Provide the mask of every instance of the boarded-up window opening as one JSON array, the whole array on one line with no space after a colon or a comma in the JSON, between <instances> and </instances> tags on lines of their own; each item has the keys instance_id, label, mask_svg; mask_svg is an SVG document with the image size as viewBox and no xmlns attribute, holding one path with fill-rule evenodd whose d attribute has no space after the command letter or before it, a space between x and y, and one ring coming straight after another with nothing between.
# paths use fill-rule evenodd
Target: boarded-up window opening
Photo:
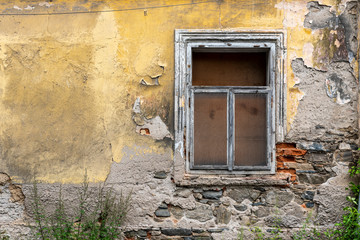
<instances>
[{"instance_id":1,"label":"boarded-up window opening","mask_svg":"<svg viewBox=\"0 0 360 240\"><path fill-rule=\"evenodd\" d=\"M268 122L267 111L267 103L268 93L243 93L238 87L259 87L266 87L268 83L267 79L268 67L268 51L255 52L237 51L233 52L229 51L224 52L207 50L209 51L192 51L192 85L194 90L193 95L193 154L192 169L227 169L231 171L236 168L250 166L267 166L267 154L268 150L267 127ZM237 89L238 93L234 93Z\"/></svg>"}]
</instances>

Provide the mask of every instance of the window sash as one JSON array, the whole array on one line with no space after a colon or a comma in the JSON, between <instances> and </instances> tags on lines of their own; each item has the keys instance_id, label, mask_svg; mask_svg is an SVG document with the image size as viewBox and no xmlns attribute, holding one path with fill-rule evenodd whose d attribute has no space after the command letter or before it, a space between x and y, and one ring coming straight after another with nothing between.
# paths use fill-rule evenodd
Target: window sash
<instances>
[{"instance_id":1,"label":"window sash","mask_svg":"<svg viewBox=\"0 0 360 240\"><path fill-rule=\"evenodd\" d=\"M271 170L271 140L272 112L271 103L272 89L266 86L262 87L211 87L193 86L190 88L189 99L188 124L189 127L187 136L190 136L187 142L187 148L191 151L187 151L188 157L187 159L190 159L190 170L226 170L230 172L234 171L249 170ZM227 165L195 165L194 160L194 95L197 93L206 93L210 94L223 93L227 93ZM235 94L257 94L266 96L266 136L267 140L266 153L266 166L254 166L250 165L246 166L234 166L235 158Z\"/></svg>"}]
</instances>

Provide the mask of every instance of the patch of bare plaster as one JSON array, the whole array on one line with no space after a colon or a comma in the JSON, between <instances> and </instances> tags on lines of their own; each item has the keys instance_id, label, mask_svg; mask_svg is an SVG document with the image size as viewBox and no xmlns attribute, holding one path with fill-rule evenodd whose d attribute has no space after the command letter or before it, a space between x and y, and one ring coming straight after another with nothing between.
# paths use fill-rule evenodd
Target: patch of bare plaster
<instances>
[{"instance_id":1,"label":"patch of bare plaster","mask_svg":"<svg viewBox=\"0 0 360 240\"><path fill-rule=\"evenodd\" d=\"M307 6L309 13L305 15L304 27L314 29L327 28L335 28L337 24L336 21L336 14L330 11L332 6L322 5L318 3L320 2L316 1L312 1L307 4Z\"/></svg>"},{"instance_id":2,"label":"patch of bare plaster","mask_svg":"<svg viewBox=\"0 0 360 240\"><path fill-rule=\"evenodd\" d=\"M165 223L155 222L153 218L154 213L160 204L164 201L169 202L173 202L172 195L175 190L174 184L170 178L170 171L172 164L172 150L168 148L165 152L160 154L153 152L149 152L149 148L142 146L135 145L132 147L124 147L123 150L124 155L119 163L113 162L110 172L106 181L106 184L110 185L117 191L122 191L126 193L132 190L132 207L128 217L128 221L127 223L129 227L140 227L138 228L149 226L155 227ZM167 174L167 178L162 179L155 178L155 172L163 171ZM184 199L192 202L191 196Z\"/></svg>"},{"instance_id":3,"label":"patch of bare plaster","mask_svg":"<svg viewBox=\"0 0 360 240\"><path fill-rule=\"evenodd\" d=\"M337 176L330 178L324 183L320 185L314 197L314 202L318 204L318 212L316 218L316 222L321 225L331 224L335 222L339 222L341 217L343 213L343 207L349 205L349 203L344 196L349 195L349 190L345 190L350 180L348 172L348 168L347 163L337 163L337 165L331 169L336 173Z\"/></svg>"},{"instance_id":4,"label":"patch of bare plaster","mask_svg":"<svg viewBox=\"0 0 360 240\"><path fill-rule=\"evenodd\" d=\"M146 135L151 137L156 140L161 140L165 138L168 138L173 139L173 137L169 131L167 126L166 125L159 116L155 116L154 118L148 119L145 117L141 110L141 99L138 97L135 101L133 108L133 121L137 124L136 128L136 132L142 135Z\"/></svg>"},{"instance_id":5,"label":"patch of bare plaster","mask_svg":"<svg viewBox=\"0 0 360 240\"><path fill-rule=\"evenodd\" d=\"M310 66L312 65L312 63L314 47L312 43L305 43L303 47L303 53L304 59L303 57L305 65Z\"/></svg>"},{"instance_id":6,"label":"patch of bare plaster","mask_svg":"<svg viewBox=\"0 0 360 240\"><path fill-rule=\"evenodd\" d=\"M287 136L287 141L298 141L306 139L308 141L338 141L345 138L352 139L357 138L357 106L356 102L357 96L357 83L356 79L352 73L352 69L349 63L345 62L333 62L329 64L328 71L322 71L307 67L304 63L303 59L296 59L292 61L292 67L295 77L300 80L296 86L304 95L300 101L294 121L290 130Z\"/></svg>"},{"instance_id":7,"label":"patch of bare plaster","mask_svg":"<svg viewBox=\"0 0 360 240\"><path fill-rule=\"evenodd\" d=\"M293 27L302 26L303 22L304 11L305 5L307 3L299 2L291 2L283 1L277 4L276 3L275 8L284 10L286 16L284 17L283 24L284 27Z\"/></svg>"},{"instance_id":8,"label":"patch of bare plaster","mask_svg":"<svg viewBox=\"0 0 360 240\"><path fill-rule=\"evenodd\" d=\"M326 54L330 60L346 60L351 62L356 56L358 45L357 34L358 26L357 22L358 18L357 12L359 3L355 1L346 2L344 11L338 16L336 15L336 11L329 6L320 4L316 1L307 3L307 7L309 10L305 17L304 23L304 27L314 30L322 30L319 35L320 39L319 43L317 45L319 49L314 51L321 51L321 48L326 49ZM317 63L317 60L313 61Z\"/></svg>"},{"instance_id":9,"label":"patch of bare plaster","mask_svg":"<svg viewBox=\"0 0 360 240\"><path fill-rule=\"evenodd\" d=\"M24 201L25 197L22 190L21 186L15 185L11 182L11 178L5 173L0 173L0 226L15 223L13 222L22 219L24 212Z\"/></svg>"}]
</instances>

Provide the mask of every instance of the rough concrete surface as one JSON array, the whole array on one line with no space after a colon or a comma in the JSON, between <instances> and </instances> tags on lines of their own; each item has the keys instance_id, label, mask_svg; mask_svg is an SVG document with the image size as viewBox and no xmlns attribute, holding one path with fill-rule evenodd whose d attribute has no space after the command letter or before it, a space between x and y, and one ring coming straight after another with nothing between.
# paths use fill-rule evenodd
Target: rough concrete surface
<instances>
[{"instance_id":1,"label":"rough concrete surface","mask_svg":"<svg viewBox=\"0 0 360 240\"><path fill-rule=\"evenodd\" d=\"M328 72L320 71L313 68L307 67L302 59L294 59L292 62L292 68L296 77L300 81L295 85L305 94L300 101L297 114L287 137L288 141L293 142L304 140L309 141L325 141L323 142L344 140L355 141L358 135L357 116L357 82L350 64L345 62L334 62L330 64Z\"/></svg>"}]
</instances>

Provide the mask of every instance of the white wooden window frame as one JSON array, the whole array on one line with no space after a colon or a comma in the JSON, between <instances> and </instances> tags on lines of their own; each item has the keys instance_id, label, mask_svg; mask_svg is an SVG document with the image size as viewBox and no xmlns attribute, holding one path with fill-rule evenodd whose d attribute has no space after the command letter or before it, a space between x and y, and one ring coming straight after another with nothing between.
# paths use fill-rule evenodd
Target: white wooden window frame
<instances>
[{"instance_id":1,"label":"white wooden window frame","mask_svg":"<svg viewBox=\"0 0 360 240\"><path fill-rule=\"evenodd\" d=\"M284 34L281 32L249 32L206 30L175 30L175 146L175 154L179 153L181 157L174 160L177 161L183 161L184 164L175 162L175 166L184 165L185 173L190 174L218 174L222 175L251 174L274 174L276 162L275 155L275 143L283 140L285 132L285 90L284 75ZM250 86L222 87L214 86L208 87L196 86L192 86L192 53L195 51L214 52L267 52L268 60L266 86ZM192 112L194 108L194 94L199 92L206 93L227 93L228 99L227 109L228 117L228 139L227 156L228 162L226 166L216 166L212 165L194 166L193 147L194 113ZM234 141L233 137L235 128L233 123L234 113L234 94L262 94L267 96L267 153L266 166L243 166L233 167L234 157Z\"/></svg>"}]
</instances>

